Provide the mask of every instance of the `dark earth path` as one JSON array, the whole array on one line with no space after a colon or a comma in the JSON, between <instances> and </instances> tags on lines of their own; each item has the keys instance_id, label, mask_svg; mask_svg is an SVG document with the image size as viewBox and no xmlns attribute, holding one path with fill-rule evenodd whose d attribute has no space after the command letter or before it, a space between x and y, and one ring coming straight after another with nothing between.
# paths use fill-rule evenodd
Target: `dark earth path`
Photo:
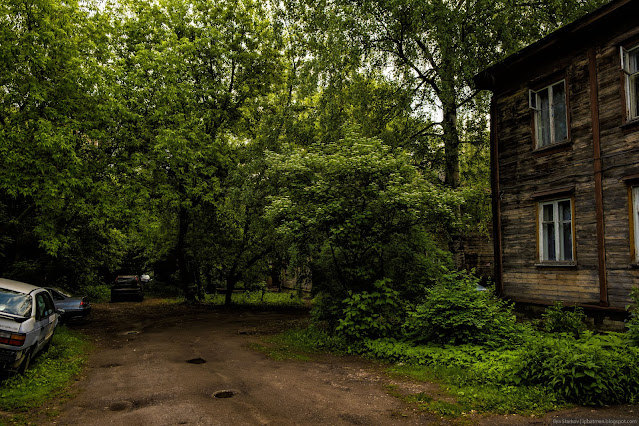
<instances>
[{"instance_id":1,"label":"dark earth path","mask_svg":"<svg viewBox=\"0 0 639 426\"><path fill-rule=\"evenodd\" d=\"M403 424L562 424L560 419L634 419L634 407L612 407L611 411L580 408L549 414L542 418L525 418L517 416L496 416L484 417L473 414L454 420L444 420L433 414L420 412L387 392L387 385L395 385L400 391L440 393L436 385L400 382L385 375L382 366L354 357L322 356L313 361L275 361L250 347L264 336L284 329L305 318L302 314L227 311L195 306L166 305L152 299L141 303L97 304L86 323L71 325L95 339L97 349L91 356L86 376L72 387L74 397L64 403L50 405L46 411L60 413L53 417L43 413L34 421L38 424L86 425L385 425Z\"/></svg>"}]
</instances>

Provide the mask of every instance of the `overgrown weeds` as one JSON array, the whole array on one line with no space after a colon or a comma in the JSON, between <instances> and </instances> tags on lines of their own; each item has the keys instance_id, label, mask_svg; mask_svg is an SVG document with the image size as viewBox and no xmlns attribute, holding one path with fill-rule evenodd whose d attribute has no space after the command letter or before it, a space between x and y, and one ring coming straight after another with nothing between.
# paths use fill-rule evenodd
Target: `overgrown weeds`
<instances>
[{"instance_id":1,"label":"overgrown weeds","mask_svg":"<svg viewBox=\"0 0 639 426\"><path fill-rule=\"evenodd\" d=\"M410 375L419 374L441 383L456 400L456 408L447 403L445 411L451 412L475 410L479 412L539 414L570 404L597 406L639 402L639 349L636 345L639 326L636 311L628 325L629 333L594 334L585 330L585 316L581 308L566 308L559 302L547 309L540 322L516 322L510 305L494 296L491 292L478 291L476 278L468 274L453 272L442 276L434 286L425 289L423 298L410 304L400 298L389 280L379 280L371 292L349 293L348 298L341 302L342 315L336 330L315 328L290 332L279 342L275 339L272 344L285 344L288 350L298 347L308 351L310 347L337 350L387 362L394 365L390 371ZM415 404L434 412L441 412L441 401L416 396ZM639 300L639 290L632 294Z\"/></svg>"},{"instance_id":2,"label":"overgrown weeds","mask_svg":"<svg viewBox=\"0 0 639 426\"><path fill-rule=\"evenodd\" d=\"M586 318L583 308L577 306L573 307L572 311L565 309L563 305L560 301L556 301L553 305L546 309L546 310L542 316L542 326L545 331L556 333L568 333L573 334L575 338L579 338L581 334L586 328L585 322Z\"/></svg>"},{"instance_id":3,"label":"overgrown weeds","mask_svg":"<svg viewBox=\"0 0 639 426\"><path fill-rule=\"evenodd\" d=\"M302 297L296 292L288 292L249 291L245 292L232 294L232 302L233 306L239 307L260 308L265 310L281 308L296 309L310 309L310 301ZM225 302L225 294L207 294L204 303L216 306L224 306Z\"/></svg>"},{"instance_id":4,"label":"overgrown weeds","mask_svg":"<svg viewBox=\"0 0 639 426\"><path fill-rule=\"evenodd\" d=\"M56 330L49 350L36 357L33 363L24 375L20 375L9 378L0 383L0 411L23 412L28 411L41 406L50 399L63 395L72 379L80 374L87 359L90 346L86 339L79 334L60 325Z\"/></svg>"}]
</instances>

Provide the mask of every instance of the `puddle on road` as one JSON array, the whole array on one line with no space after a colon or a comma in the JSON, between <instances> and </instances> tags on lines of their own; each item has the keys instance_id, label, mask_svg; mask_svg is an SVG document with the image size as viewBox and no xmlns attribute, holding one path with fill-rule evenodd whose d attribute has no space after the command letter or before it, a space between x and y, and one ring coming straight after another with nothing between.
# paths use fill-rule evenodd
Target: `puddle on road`
<instances>
[{"instance_id":1,"label":"puddle on road","mask_svg":"<svg viewBox=\"0 0 639 426\"><path fill-rule=\"evenodd\" d=\"M214 393L213 392L213 397L216 398L230 398L237 394L237 392L232 390L221 390L223 391L218 391Z\"/></svg>"},{"instance_id":2,"label":"puddle on road","mask_svg":"<svg viewBox=\"0 0 639 426\"><path fill-rule=\"evenodd\" d=\"M132 404L128 401L123 401L119 402L115 402L111 404L110 403L109 410L117 412L126 410L132 407Z\"/></svg>"},{"instance_id":3,"label":"puddle on road","mask_svg":"<svg viewBox=\"0 0 639 426\"><path fill-rule=\"evenodd\" d=\"M201 358L195 358L187 361L185 362L192 364L203 364L207 361Z\"/></svg>"},{"instance_id":4,"label":"puddle on road","mask_svg":"<svg viewBox=\"0 0 639 426\"><path fill-rule=\"evenodd\" d=\"M128 331L123 333L123 335L135 335L140 334L140 331L135 331L136 330L132 331Z\"/></svg>"}]
</instances>

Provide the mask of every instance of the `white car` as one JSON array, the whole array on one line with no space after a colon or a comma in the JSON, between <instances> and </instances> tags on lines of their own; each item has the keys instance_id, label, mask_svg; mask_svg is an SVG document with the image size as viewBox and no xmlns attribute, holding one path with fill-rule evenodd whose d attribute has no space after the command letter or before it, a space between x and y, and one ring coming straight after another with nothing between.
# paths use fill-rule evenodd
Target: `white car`
<instances>
[{"instance_id":1,"label":"white car","mask_svg":"<svg viewBox=\"0 0 639 426\"><path fill-rule=\"evenodd\" d=\"M39 352L47 349L59 321L59 317L62 311L56 311L52 296L46 289L21 282L0 278L0 368L5 371L16 371L23 373L29 366L33 357Z\"/></svg>"}]
</instances>

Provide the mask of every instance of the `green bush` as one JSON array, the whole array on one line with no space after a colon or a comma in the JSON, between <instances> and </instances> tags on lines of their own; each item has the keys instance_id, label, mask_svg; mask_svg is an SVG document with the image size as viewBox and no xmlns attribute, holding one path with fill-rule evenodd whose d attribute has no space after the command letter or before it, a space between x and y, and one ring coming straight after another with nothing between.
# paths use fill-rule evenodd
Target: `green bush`
<instances>
[{"instance_id":1,"label":"green bush","mask_svg":"<svg viewBox=\"0 0 639 426\"><path fill-rule=\"evenodd\" d=\"M82 296L86 296L90 302L94 303L107 302L110 298L110 291L111 287L108 285L90 285L80 288L76 293L77 295Z\"/></svg>"},{"instance_id":2,"label":"green bush","mask_svg":"<svg viewBox=\"0 0 639 426\"><path fill-rule=\"evenodd\" d=\"M639 287L634 287L631 291L630 296L634 303L634 308L633 306L631 310L629 305L625 308L630 311L630 317L626 323L627 335L632 343L636 346L639 346Z\"/></svg>"},{"instance_id":3,"label":"green bush","mask_svg":"<svg viewBox=\"0 0 639 426\"><path fill-rule=\"evenodd\" d=\"M560 338L549 336L529 340L521 350L518 362L520 366L515 375L515 384L528 385L542 385L554 391L563 401L585 405L597 405L631 403L636 403L639 396L639 348L628 346L624 338L619 334L595 335L586 331L583 338L578 340L571 339L567 334Z\"/></svg>"},{"instance_id":4,"label":"green bush","mask_svg":"<svg viewBox=\"0 0 639 426\"><path fill-rule=\"evenodd\" d=\"M492 357L492 353L477 345L445 346L438 346L430 345L416 346L406 342L399 342L392 339L366 339L355 346L351 346L351 352L361 353L373 358L383 360L394 363L402 363L414 365L442 366L468 368L478 362Z\"/></svg>"},{"instance_id":5,"label":"green bush","mask_svg":"<svg viewBox=\"0 0 639 426\"><path fill-rule=\"evenodd\" d=\"M343 309L341 305L343 298L338 298L337 296L327 292L321 291L313 299L311 311L311 319L314 324L325 323L329 329L333 330L337 327L339 319L342 317L342 311Z\"/></svg>"},{"instance_id":6,"label":"green bush","mask_svg":"<svg viewBox=\"0 0 639 426\"><path fill-rule=\"evenodd\" d=\"M586 316L582 308L575 306L572 311L564 310L562 302L556 301L553 305L547 308L542 316L542 327L544 331L556 333L569 333L573 334L575 338L579 338L580 335L586 328L585 322Z\"/></svg>"},{"instance_id":7,"label":"green bush","mask_svg":"<svg viewBox=\"0 0 639 426\"><path fill-rule=\"evenodd\" d=\"M351 291L343 302L343 316L338 321L336 331L349 340L356 341L366 338L378 338L391 336L400 329L403 318L404 307L399 292L391 288L390 278L374 282L375 291L369 292L365 291L357 293Z\"/></svg>"},{"instance_id":8,"label":"green bush","mask_svg":"<svg viewBox=\"0 0 639 426\"><path fill-rule=\"evenodd\" d=\"M490 346L499 346L511 344L513 340L518 338L522 332L521 327L516 324L512 309L507 303L499 299L490 291L477 291L478 278L466 272L453 272L444 276L434 287L427 289L424 301L408 314L408 318L404 326L405 337L410 341L416 343L424 343L428 342L457 345L466 343L479 344Z\"/></svg>"}]
</instances>

